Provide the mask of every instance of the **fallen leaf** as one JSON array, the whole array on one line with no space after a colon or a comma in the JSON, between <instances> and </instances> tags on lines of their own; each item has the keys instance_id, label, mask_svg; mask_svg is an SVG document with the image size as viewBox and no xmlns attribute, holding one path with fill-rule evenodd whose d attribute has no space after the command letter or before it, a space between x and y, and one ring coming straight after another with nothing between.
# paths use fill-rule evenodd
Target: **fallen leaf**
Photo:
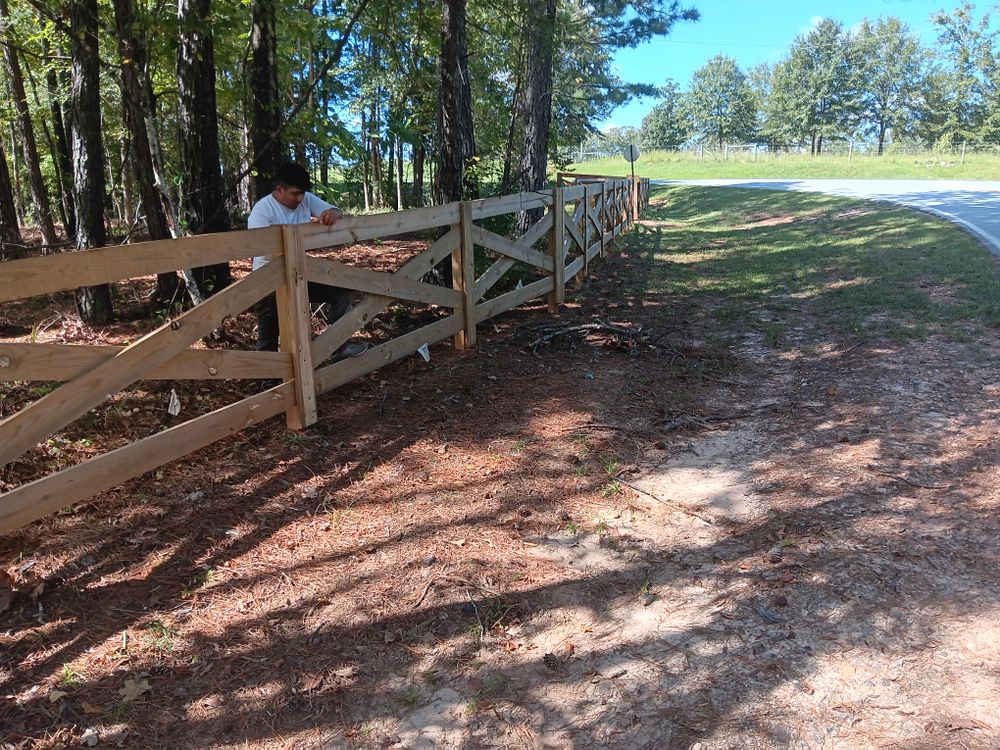
<instances>
[{"instance_id":1,"label":"fallen leaf","mask_svg":"<svg viewBox=\"0 0 1000 750\"><path fill-rule=\"evenodd\" d=\"M321 675L310 674L306 674L301 677L301 690L305 692L310 692L315 690L321 686L323 679Z\"/></svg>"},{"instance_id":2,"label":"fallen leaf","mask_svg":"<svg viewBox=\"0 0 1000 750\"><path fill-rule=\"evenodd\" d=\"M83 744L89 747L95 747L98 743L99 739L96 731L92 728L88 728L81 737L81 740Z\"/></svg>"},{"instance_id":3,"label":"fallen leaf","mask_svg":"<svg viewBox=\"0 0 1000 750\"><path fill-rule=\"evenodd\" d=\"M335 670L333 674L338 677L345 678L350 678L355 676L356 672L355 667L346 667L339 669Z\"/></svg>"},{"instance_id":4,"label":"fallen leaf","mask_svg":"<svg viewBox=\"0 0 1000 750\"><path fill-rule=\"evenodd\" d=\"M462 538L464 539L454 540L448 540L450 544L452 544L458 547L463 547L466 543L466 539Z\"/></svg>"},{"instance_id":5,"label":"fallen leaf","mask_svg":"<svg viewBox=\"0 0 1000 750\"><path fill-rule=\"evenodd\" d=\"M51 690L48 696L49 703L54 703L69 694L65 691L57 690Z\"/></svg>"},{"instance_id":6,"label":"fallen leaf","mask_svg":"<svg viewBox=\"0 0 1000 750\"><path fill-rule=\"evenodd\" d=\"M119 695L122 695L125 703L130 702L139 697L146 692L151 691L151 687L147 680L142 677L137 679L126 679L123 688L118 691Z\"/></svg>"},{"instance_id":7,"label":"fallen leaf","mask_svg":"<svg viewBox=\"0 0 1000 750\"><path fill-rule=\"evenodd\" d=\"M102 713L102 708L90 702L84 701L82 704L82 708L85 714L94 715Z\"/></svg>"}]
</instances>

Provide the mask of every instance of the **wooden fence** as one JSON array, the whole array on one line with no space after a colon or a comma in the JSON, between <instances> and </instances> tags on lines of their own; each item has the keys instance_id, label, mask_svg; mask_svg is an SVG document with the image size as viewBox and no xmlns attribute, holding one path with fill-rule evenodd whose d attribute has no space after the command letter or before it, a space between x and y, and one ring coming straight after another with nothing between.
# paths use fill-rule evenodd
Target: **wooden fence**
<instances>
[{"instance_id":1,"label":"wooden fence","mask_svg":"<svg viewBox=\"0 0 1000 750\"><path fill-rule=\"evenodd\" d=\"M113 247L6 262L0 265L0 303L184 268L268 255L270 262L126 347L0 342L0 381L63 381L60 386L0 422L0 467L8 464L132 383L147 379L281 379L280 385L0 494L0 533L11 531L56 510L99 493L283 412L290 429L300 429L317 421L317 396L451 336L459 349L476 345L476 324L544 295L552 312L564 298L566 279L585 276L591 261L628 227L648 200L648 180L589 178L555 189L342 220L331 228L317 224L291 225ZM191 349L192 345L220 326L225 317L238 315L270 293L276 293L281 334L280 352ZM443 228L443 235L392 273L378 272L308 255L309 250ZM316 367L397 299L451 310L448 316L376 346L358 357ZM330 284L364 293L359 303L315 338L311 334L307 281ZM486 218L543 208L542 218L513 240L477 225ZM507 292L488 296L499 280L519 262L541 271L541 278ZM420 279L450 255L453 272L453 289L426 283ZM475 245L487 250L492 263L477 279L473 262ZM547 252L535 249L547 235Z\"/></svg>"}]
</instances>

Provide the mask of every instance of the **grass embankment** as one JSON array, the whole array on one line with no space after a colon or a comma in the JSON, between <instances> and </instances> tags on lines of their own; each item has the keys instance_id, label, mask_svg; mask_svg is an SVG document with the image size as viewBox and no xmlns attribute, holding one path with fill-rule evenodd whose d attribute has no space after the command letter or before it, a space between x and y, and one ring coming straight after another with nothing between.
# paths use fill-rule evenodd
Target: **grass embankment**
<instances>
[{"instance_id":1,"label":"grass embankment","mask_svg":"<svg viewBox=\"0 0 1000 750\"><path fill-rule=\"evenodd\" d=\"M1000 179L1000 156L981 154L967 154L963 164L960 157L952 156L888 154L881 157L856 155L849 161L847 156L818 156L786 154L777 156L759 155L756 161L744 154L733 154L727 161L714 154L699 158L696 152L651 151L643 153L635 166L637 175L654 179L777 178L948 179L970 179L989 180ZM629 175L629 164L617 156L609 158L572 164L568 169L588 174Z\"/></svg>"},{"instance_id":2,"label":"grass embankment","mask_svg":"<svg viewBox=\"0 0 1000 750\"><path fill-rule=\"evenodd\" d=\"M900 208L827 196L756 190L675 186L654 190L644 224L638 227L633 246L653 260L651 277L645 281L649 290L689 299L693 306L707 304L724 330L759 330L771 345L779 345L806 315L834 335L848 334L865 338L883 335L898 339L941 333L952 338L966 339L984 328L1000 327L1000 273L996 260L963 231L943 221Z\"/></svg>"}]
</instances>

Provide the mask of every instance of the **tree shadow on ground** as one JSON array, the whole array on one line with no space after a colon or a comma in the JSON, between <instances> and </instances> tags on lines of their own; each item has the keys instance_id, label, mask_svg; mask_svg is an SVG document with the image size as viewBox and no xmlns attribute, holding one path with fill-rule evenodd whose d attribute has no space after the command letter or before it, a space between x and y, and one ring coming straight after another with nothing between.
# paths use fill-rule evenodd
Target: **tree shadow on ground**
<instances>
[{"instance_id":1,"label":"tree shadow on ground","mask_svg":"<svg viewBox=\"0 0 1000 750\"><path fill-rule=\"evenodd\" d=\"M981 388L990 370L968 374L969 351L921 371L912 348L887 340L860 347L842 330L820 329L807 345L793 338L740 365L708 355L718 323L706 303L718 290L682 298L668 292L636 293L636 277L652 273L656 253L644 239L633 251L607 260L563 319L571 322L600 314L666 334L656 349L628 354L579 341L535 355L512 343L511 329L540 321L515 312L471 354L436 356L433 367L404 361L322 400L322 423L290 442L276 423L253 431L236 459L222 446L165 473L166 492L137 503L126 488L107 505L37 526L7 541L6 560L18 549L59 561L36 602L21 601L4 627L6 644L0 722L11 732L56 744L92 725L129 747L282 746L332 747L432 743L442 746L685 747L698 740L723 746L857 744L868 730L908 747L991 744L1000 728L972 721L980 704L955 698L971 685L954 680L960 642L996 613L999 516L996 493L985 490L995 474L997 401ZM650 507L613 489L619 465L634 464L637 473L699 441L708 428L663 429L664 419L687 413L703 423L724 410L730 427L759 430L755 454L732 457L746 478L768 478L754 493L762 512L749 520L703 523L655 503ZM587 525L581 513L597 505L638 520L608 533ZM546 538L593 553L589 563L576 566L553 562ZM63 665L81 664L95 655L94 674L59 686ZM968 673L983 695L1000 679L983 664ZM120 693L128 679L145 680L150 689L127 703ZM165 625L167 644L151 644L151 621ZM127 632L134 646L108 646ZM597 436L590 424L619 426ZM899 385L909 395L889 402Z\"/></svg>"}]
</instances>

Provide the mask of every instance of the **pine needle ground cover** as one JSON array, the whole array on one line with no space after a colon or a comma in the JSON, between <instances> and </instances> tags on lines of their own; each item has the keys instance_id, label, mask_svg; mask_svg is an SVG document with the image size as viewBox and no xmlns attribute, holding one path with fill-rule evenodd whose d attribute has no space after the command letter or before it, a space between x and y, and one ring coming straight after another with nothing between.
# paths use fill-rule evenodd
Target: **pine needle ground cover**
<instances>
[{"instance_id":1,"label":"pine needle ground cover","mask_svg":"<svg viewBox=\"0 0 1000 750\"><path fill-rule=\"evenodd\" d=\"M92 744L120 747L691 747L716 748L810 746L995 747L1000 737L997 691L1000 509L1000 337L995 316L998 264L959 230L930 218L871 204L800 194L680 188L658 191L642 225L603 260L555 318L541 306L512 312L482 327L478 349L462 353L434 346L431 361L408 358L320 399L320 424L293 434L275 420L0 540L0 742L39 749ZM94 438L115 441L118 421Z\"/></svg>"}]
</instances>

